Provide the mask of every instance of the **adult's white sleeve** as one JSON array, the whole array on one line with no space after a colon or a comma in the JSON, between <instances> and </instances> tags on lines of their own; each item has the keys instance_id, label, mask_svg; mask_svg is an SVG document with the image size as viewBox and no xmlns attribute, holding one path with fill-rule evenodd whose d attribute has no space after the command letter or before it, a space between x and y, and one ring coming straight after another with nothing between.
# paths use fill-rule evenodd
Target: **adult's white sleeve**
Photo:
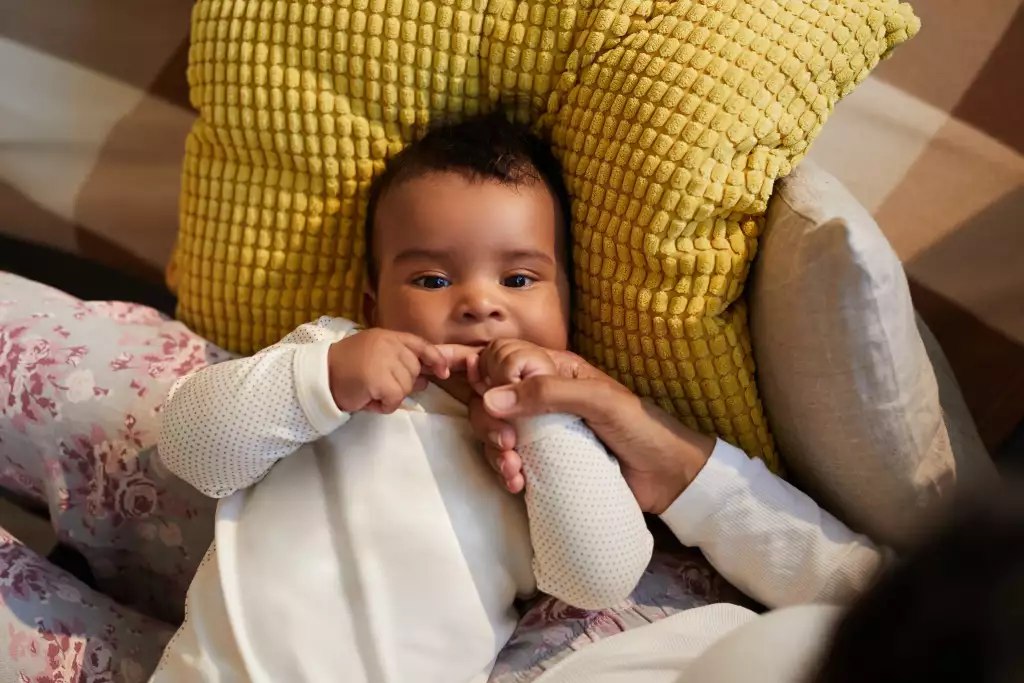
<instances>
[{"instance_id":1,"label":"adult's white sleeve","mask_svg":"<svg viewBox=\"0 0 1024 683\"><path fill-rule=\"evenodd\" d=\"M618 463L581 419L566 415L548 415L524 421L517 425L517 450L522 460L526 486L525 499L534 554L533 566L538 589L579 608L594 610L610 607L626 599L637 585L651 558L653 542L642 513L621 472Z\"/></svg>"},{"instance_id":2,"label":"adult's white sleeve","mask_svg":"<svg viewBox=\"0 0 1024 683\"><path fill-rule=\"evenodd\" d=\"M330 392L327 353L331 345L357 329L352 321L324 317L314 323L302 325L279 342L252 356L214 365L182 378L173 385L165 402L158 443L161 460L169 470L209 497L221 498L259 482L277 461L343 425L349 416L338 409Z\"/></svg>"},{"instance_id":3,"label":"adult's white sleeve","mask_svg":"<svg viewBox=\"0 0 1024 683\"><path fill-rule=\"evenodd\" d=\"M661 517L684 545L700 548L711 564L731 583L769 608L811 603L845 604L853 599L871 584L890 556L865 536L855 533L796 488L769 471L762 461L750 458L740 450L719 440L708 462L694 480Z\"/></svg>"}]
</instances>

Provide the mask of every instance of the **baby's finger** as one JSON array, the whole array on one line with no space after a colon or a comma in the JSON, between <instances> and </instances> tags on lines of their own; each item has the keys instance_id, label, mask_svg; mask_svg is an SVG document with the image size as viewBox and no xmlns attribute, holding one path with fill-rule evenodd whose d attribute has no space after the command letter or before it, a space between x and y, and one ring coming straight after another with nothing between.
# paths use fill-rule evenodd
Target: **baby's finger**
<instances>
[{"instance_id":1,"label":"baby's finger","mask_svg":"<svg viewBox=\"0 0 1024 683\"><path fill-rule=\"evenodd\" d=\"M416 379L414 383L412 393L418 393L424 391L428 387L429 383L429 379L423 375L419 375Z\"/></svg>"},{"instance_id":2,"label":"baby's finger","mask_svg":"<svg viewBox=\"0 0 1024 683\"><path fill-rule=\"evenodd\" d=\"M479 393L485 393L491 386L491 379L490 375L494 364L492 347L488 346L480 355L477 362L477 381L474 387Z\"/></svg>"},{"instance_id":3,"label":"baby's finger","mask_svg":"<svg viewBox=\"0 0 1024 683\"><path fill-rule=\"evenodd\" d=\"M399 349L397 358L401 365L401 369L408 373L409 377L413 378L417 377L429 369L423 367L420 359L417 354L407 347ZM403 372L400 376L404 379L407 375Z\"/></svg>"},{"instance_id":4,"label":"baby's finger","mask_svg":"<svg viewBox=\"0 0 1024 683\"><path fill-rule=\"evenodd\" d=\"M503 354L498 365L492 374L492 379L496 385L513 384L521 381L524 377L530 363L531 358L530 354L519 350L515 350L507 354Z\"/></svg>"},{"instance_id":5,"label":"baby's finger","mask_svg":"<svg viewBox=\"0 0 1024 683\"><path fill-rule=\"evenodd\" d=\"M498 377L494 377L498 385L507 384L514 384L534 377L552 375L557 375L558 371L556 365L547 352L537 347L527 346L519 346L502 355L501 368Z\"/></svg>"},{"instance_id":6,"label":"baby's finger","mask_svg":"<svg viewBox=\"0 0 1024 683\"><path fill-rule=\"evenodd\" d=\"M501 462L500 471L507 483L511 483L516 477L522 475L522 461L518 453L513 450L507 450L501 453Z\"/></svg>"},{"instance_id":7,"label":"baby's finger","mask_svg":"<svg viewBox=\"0 0 1024 683\"><path fill-rule=\"evenodd\" d=\"M471 425L474 433L485 445L505 450L515 449L515 432L510 424L489 414L483 407L481 399L477 397L471 401L469 413Z\"/></svg>"},{"instance_id":8,"label":"baby's finger","mask_svg":"<svg viewBox=\"0 0 1024 683\"><path fill-rule=\"evenodd\" d=\"M521 472L522 466L521 459L515 451L504 450L489 446L485 448L485 455L489 464L495 471L503 486L512 493L518 493L524 489L524 479Z\"/></svg>"},{"instance_id":9,"label":"baby's finger","mask_svg":"<svg viewBox=\"0 0 1024 683\"><path fill-rule=\"evenodd\" d=\"M503 456L503 451L489 444L485 444L484 449L485 458L490 467L504 480L501 471L502 466L504 461Z\"/></svg>"},{"instance_id":10,"label":"baby's finger","mask_svg":"<svg viewBox=\"0 0 1024 683\"><path fill-rule=\"evenodd\" d=\"M467 379L470 385L478 394L482 396L490 388L482 378L480 366L480 356L467 359L466 370Z\"/></svg>"},{"instance_id":11,"label":"baby's finger","mask_svg":"<svg viewBox=\"0 0 1024 683\"><path fill-rule=\"evenodd\" d=\"M522 474L517 474L511 479L506 479L505 482L507 490L513 494L517 494L521 492L525 489L525 479Z\"/></svg>"},{"instance_id":12,"label":"baby's finger","mask_svg":"<svg viewBox=\"0 0 1024 683\"><path fill-rule=\"evenodd\" d=\"M427 344L419 355L419 359L423 365L423 371L429 369L432 374L440 379L446 379L450 376L451 372L449 361L437 346L431 344Z\"/></svg>"},{"instance_id":13,"label":"baby's finger","mask_svg":"<svg viewBox=\"0 0 1024 683\"><path fill-rule=\"evenodd\" d=\"M398 409L406 397L411 391L414 380L410 377L406 383L401 378L405 368L397 368L392 371L392 376L382 383L371 395L377 405L374 411L384 414L392 414Z\"/></svg>"},{"instance_id":14,"label":"baby's finger","mask_svg":"<svg viewBox=\"0 0 1024 683\"><path fill-rule=\"evenodd\" d=\"M398 337L408 350L412 352L423 366L422 371L427 371L439 378L446 379L450 374L448 360L438 347L413 334L403 334ZM416 375L422 370L418 369Z\"/></svg>"},{"instance_id":15,"label":"baby's finger","mask_svg":"<svg viewBox=\"0 0 1024 683\"><path fill-rule=\"evenodd\" d=\"M481 360L486 364L486 369L481 371L481 377L487 389L497 386L517 383L529 374L532 366L538 365L536 359L539 351L537 347L518 340L502 339L491 343L481 356Z\"/></svg>"}]
</instances>

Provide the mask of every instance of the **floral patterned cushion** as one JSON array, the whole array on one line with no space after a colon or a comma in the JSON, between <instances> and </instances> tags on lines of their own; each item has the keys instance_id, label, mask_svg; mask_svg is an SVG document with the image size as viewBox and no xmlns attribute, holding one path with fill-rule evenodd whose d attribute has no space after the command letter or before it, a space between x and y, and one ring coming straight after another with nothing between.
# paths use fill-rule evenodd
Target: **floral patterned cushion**
<instances>
[{"instance_id":1,"label":"floral patterned cushion","mask_svg":"<svg viewBox=\"0 0 1024 683\"><path fill-rule=\"evenodd\" d=\"M143 683L156 666L164 647L175 627L116 604L110 598L91 589L37 555L0 527L0 644L0 681L26 683Z\"/></svg>"},{"instance_id":2,"label":"floral patterned cushion","mask_svg":"<svg viewBox=\"0 0 1024 683\"><path fill-rule=\"evenodd\" d=\"M86 558L101 590L119 601L172 623L181 619L186 589L212 538L214 503L165 471L155 456L161 405L174 379L229 356L177 323L144 306L116 302L84 302L46 286L0 272L0 487L47 506L59 541L77 549Z\"/></svg>"}]
</instances>

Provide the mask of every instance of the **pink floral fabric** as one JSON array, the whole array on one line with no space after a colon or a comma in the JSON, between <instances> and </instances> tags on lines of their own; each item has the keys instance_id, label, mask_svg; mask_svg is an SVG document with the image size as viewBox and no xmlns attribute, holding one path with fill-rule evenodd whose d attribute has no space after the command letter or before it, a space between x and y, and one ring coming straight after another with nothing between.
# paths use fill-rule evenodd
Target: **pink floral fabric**
<instances>
[{"instance_id":1,"label":"pink floral fabric","mask_svg":"<svg viewBox=\"0 0 1024 683\"><path fill-rule=\"evenodd\" d=\"M729 602L757 609L758 606L729 584L714 570L699 551L682 547L672 539L661 538L651 563L636 589L625 602L613 608L594 612L577 609L549 596L539 598L525 612L509 642L500 654L488 683L529 683L560 661L574 652L602 639L661 620L685 610L720 602Z\"/></svg>"},{"instance_id":2,"label":"pink floral fabric","mask_svg":"<svg viewBox=\"0 0 1024 683\"><path fill-rule=\"evenodd\" d=\"M181 620L186 589L212 538L214 503L168 473L161 465L155 449L162 403L173 380L229 355L148 307L118 302L84 302L46 286L0 272L0 487L47 505L58 539L84 554L102 590L116 600L171 623Z\"/></svg>"},{"instance_id":3,"label":"pink floral fabric","mask_svg":"<svg viewBox=\"0 0 1024 683\"><path fill-rule=\"evenodd\" d=\"M143 683L155 668L164 647L173 633L173 627L118 605L109 598L92 590L67 573L57 569L0 528L0 681L15 683Z\"/></svg>"}]
</instances>

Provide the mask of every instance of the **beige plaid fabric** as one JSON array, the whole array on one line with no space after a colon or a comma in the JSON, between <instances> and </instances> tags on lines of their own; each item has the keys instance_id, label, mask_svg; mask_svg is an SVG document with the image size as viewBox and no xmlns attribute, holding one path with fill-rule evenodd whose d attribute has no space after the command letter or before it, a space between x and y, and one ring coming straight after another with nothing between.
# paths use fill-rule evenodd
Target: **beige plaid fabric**
<instances>
[{"instance_id":1,"label":"beige plaid fabric","mask_svg":"<svg viewBox=\"0 0 1024 683\"><path fill-rule=\"evenodd\" d=\"M998 445L1024 416L1024 199L1024 76L1024 0L987 0L981 5L954 0L918 0L914 5L924 24L922 32L839 106L810 156L845 183L876 217L907 266L917 307L944 347L988 447ZM160 280L176 235L180 161L191 120L185 81L190 4L185 0L34 0L0 2L0 234L51 245L153 280Z\"/></svg>"}]
</instances>

